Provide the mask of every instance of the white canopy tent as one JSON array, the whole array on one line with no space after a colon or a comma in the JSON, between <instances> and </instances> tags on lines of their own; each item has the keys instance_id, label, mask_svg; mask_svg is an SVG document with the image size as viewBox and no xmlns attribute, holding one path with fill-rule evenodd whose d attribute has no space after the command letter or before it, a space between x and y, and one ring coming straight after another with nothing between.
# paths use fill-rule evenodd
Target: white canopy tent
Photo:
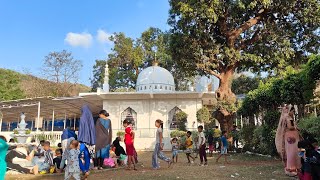
<instances>
[{"instance_id":1,"label":"white canopy tent","mask_svg":"<svg viewBox=\"0 0 320 180\"><path fill-rule=\"evenodd\" d=\"M4 101L0 102L0 111L2 114L2 118L0 118L0 131L1 129L2 122L18 122L20 118L22 111L26 116L26 120L31 120L35 122L34 127L38 128L40 126L36 120L41 118L54 121L56 119L65 119L64 126L65 127L67 118L71 118L75 119L81 117L81 107L86 104L89 105L93 115L97 115L99 111L103 108L102 99L98 96L90 96L82 97L79 96L75 97L62 97L58 98L50 97L41 97L24 99L8 101ZM52 132L53 130L53 122L52 124Z\"/></svg>"}]
</instances>

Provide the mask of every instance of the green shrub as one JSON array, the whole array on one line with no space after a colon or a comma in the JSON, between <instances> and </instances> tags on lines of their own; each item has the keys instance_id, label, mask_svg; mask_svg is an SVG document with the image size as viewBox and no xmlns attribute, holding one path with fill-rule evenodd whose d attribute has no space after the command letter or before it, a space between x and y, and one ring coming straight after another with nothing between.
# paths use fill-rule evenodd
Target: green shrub
<instances>
[{"instance_id":1,"label":"green shrub","mask_svg":"<svg viewBox=\"0 0 320 180\"><path fill-rule=\"evenodd\" d=\"M276 128L278 124L281 114L279 111L268 111L265 115L263 119L265 124L272 128Z\"/></svg>"},{"instance_id":2,"label":"green shrub","mask_svg":"<svg viewBox=\"0 0 320 180\"><path fill-rule=\"evenodd\" d=\"M123 131L118 131L116 135L119 137L123 137L125 134L125 132Z\"/></svg>"},{"instance_id":3,"label":"green shrub","mask_svg":"<svg viewBox=\"0 0 320 180\"><path fill-rule=\"evenodd\" d=\"M182 131L186 131L186 127L185 123L187 122L187 118L188 116L185 112L181 111L176 114L176 118L179 130Z\"/></svg>"},{"instance_id":4,"label":"green shrub","mask_svg":"<svg viewBox=\"0 0 320 180\"><path fill-rule=\"evenodd\" d=\"M198 122L203 123L210 123L210 119L211 115L207 107L202 107L202 108L198 110L196 114L197 120Z\"/></svg>"},{"instance_id":5,"label":"green shrub","mask_svg":"<svg viewBox=\"0 0 320 180\"><path fill-rule=\"evenodd\" d=\"M170 137L172 138L176 137L176 138L185 136L187 134L185 133L187 132L178 130L174 130L170 132Z\"/></svg>"},{"instance_id":6,"label":"green shrub","mask_svg":"<svg viewBox=\"0 0 320 180\"><path fill-rule=\"evenodd\" d=\"M255 129L253 135L253 142L252 147L253 145L253 151L262 154L273 155L277 155L277 152L275 144L275 139L276 129L269 126L265 124L265 125L260 126Z\"/></svg>"},{"instance_id":7,"label":"green shrub","mask_svg":"<svg viewBox=\"0 0 320 180\"><path fill-rule=\"evenodd\" d=\"M312 135L320 142L320 117L311 117L303 119L298 122L298 126L303 134L304 131L305 132L310 133Z\"/></svg>"},{"instance_id":8,"label":"green shrub","mask_svg":"<svg viewBox=\"0 0 320 180\"><path fill-rule=\"evenodd\" d=\"M246 146L251 146L253 138L253 134L255 127L255 126L250 124L248 125L244 125L242 129L240 131L240 138L242 143Z\"/></svg>"}]
</instances>

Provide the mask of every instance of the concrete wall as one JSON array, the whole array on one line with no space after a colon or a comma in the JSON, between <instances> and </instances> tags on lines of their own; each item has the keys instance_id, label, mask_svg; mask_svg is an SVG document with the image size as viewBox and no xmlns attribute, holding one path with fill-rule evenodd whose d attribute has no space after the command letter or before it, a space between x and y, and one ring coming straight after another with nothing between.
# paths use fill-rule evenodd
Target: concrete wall
<instances>
[{"instance_id":1,"label":"concrete wall","mask_svg":"<svg viewBox=\"0 0 320 180\"><path fill-rule=\"evenodd\" d=\"M103 108L110 113L110 117L112 124L113 133L113 137L116 137L116 133L123 130L121 119L121 113L129 107L133 109L137 113L136 128L135 132L136 136L135 143L135 148L138 150L150 150L154 148L154 145L156 128L154 124L156 119L161 119L164 123L164 131L163 133L164 137L165 149L171 149L170 142L170 122L169 111L176 107L188 114L187 129L195 129L199 125L196 118L196 114L197 110L201 108L202 104L201 99L148 99L146 100L104 100L103 104Z\"/></svg>"}]
</instances>

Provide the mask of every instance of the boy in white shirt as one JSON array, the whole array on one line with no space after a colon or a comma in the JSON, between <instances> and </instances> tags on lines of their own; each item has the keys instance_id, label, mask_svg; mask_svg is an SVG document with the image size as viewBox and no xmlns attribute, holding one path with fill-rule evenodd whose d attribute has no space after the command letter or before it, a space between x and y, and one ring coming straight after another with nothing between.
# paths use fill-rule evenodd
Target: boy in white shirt
<instances>
[{"instance_id":1,"label":"boy in white shirt","mask_svg":"<svg viewBox=\"0 0 320 180\"><path fill-rule=\"evenodd\" d=\"M201 125L199 126L198 127L198 146L200 157L200 166L207 166L206 148L206 140L205 136L203 132L203 126ZM204 160L204 164L203 162Z\"/></svg>"}]
</instances>

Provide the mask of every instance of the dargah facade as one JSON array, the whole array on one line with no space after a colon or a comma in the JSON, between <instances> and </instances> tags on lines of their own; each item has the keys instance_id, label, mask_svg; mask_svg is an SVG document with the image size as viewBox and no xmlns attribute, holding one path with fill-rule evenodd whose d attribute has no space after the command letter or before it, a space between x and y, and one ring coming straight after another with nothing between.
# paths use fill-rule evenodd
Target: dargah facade
<instances>
[{"instance_id":1,"label":"dargah facade","mask_svg":"<svg viewBox=\"0 0 320 180\"><path fill-rule=\"evenodd\" d=\"M105 78L103 89L98 89L97 93L83 93L79 96L99 96L103 101L103 109L107 110L110 114L110 118L112 122L113 137L117 137L117 132L124 131L122 125L122 121L127 118L132 119L133 125L135 132L135 148L138 150L150 150L154 148L156 127L155 126L155 120L160 119L164 122L163 127L163 132L165 147L166 150L171 149L170 140L170 131L177 129L177 124L175 118L175 114L181 111L185 112L188 116L186 126L188 130L196 130L197 126L201 124L197 123L196 112L204 105L213 105L216 101L214 92L175 91L175 85L173 76L170 72L163 68L155 65L144 69L138 76L136 87L136 92L109 92L108 79L108 67L106 67Z\"/></svg>"}]
</instances>

